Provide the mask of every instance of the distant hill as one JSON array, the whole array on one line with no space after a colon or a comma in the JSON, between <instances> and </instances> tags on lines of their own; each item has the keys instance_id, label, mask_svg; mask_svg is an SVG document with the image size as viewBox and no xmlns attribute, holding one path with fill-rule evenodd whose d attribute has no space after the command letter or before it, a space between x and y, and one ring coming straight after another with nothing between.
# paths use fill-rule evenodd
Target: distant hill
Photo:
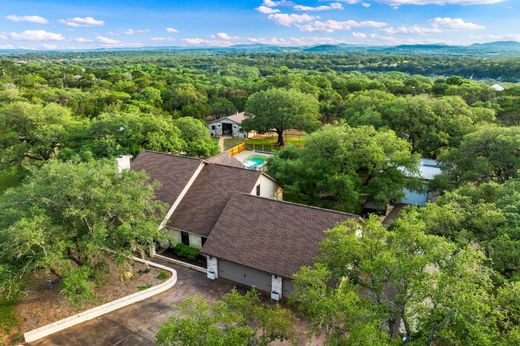
<instances>
[{"instance_id":1,"label":"distant hill","mask_svg":"<svg viewBox=\"0 0 520 346\"><path fill-rule=\"evenodd\" d=\"M168 52L195 53L199 52L223 54L228 53L256 53L301 52L331 54L350 53L354 52L365 53L416 54L459 55L491 55L520 56L520 42L514 41L496 41L498 42L480 43L476 43L466 46L461 46L441 44L421 44L389 46L369 46L345 44L326 44L302 47L288 46L279 46L262 44L258 43L254 44L243 44L226 47L178 46L162 46L131 48L103 48L80 50L59 50L59 52L84 52L107 51L159 51ZM54 51L44 51L16 49L11 49L7 50L0 50L0 54L10 54L39 53L43 52L48 53Z\"/></svg>"}]
</instances>

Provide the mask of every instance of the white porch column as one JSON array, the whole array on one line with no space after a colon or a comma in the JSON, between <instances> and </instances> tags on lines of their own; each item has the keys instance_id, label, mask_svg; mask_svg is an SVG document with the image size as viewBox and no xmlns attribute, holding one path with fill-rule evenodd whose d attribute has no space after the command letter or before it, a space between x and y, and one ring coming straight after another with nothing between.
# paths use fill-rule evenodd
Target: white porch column
<instances>
[{"instance_id":1,"label":"white porch column","mask_svg":"<svg viewBox=\"0 0 520 346\"><path fill-rule=\"evenodd\" d=\"M207 276L208 278L213 280L218 278L218 262L217 258L209 256L207 258Z\"/></svg>"},{"instance_id":2,"label":"white porch column","mask_svg":"<svg viewBox=\"0 0 520 346\"><path fill-rule=\"evenodd\" d=\"M274 300L278 300L282 298L282 276L272 275L272 279L271 298Z\"/></svg>"}]
</instances>

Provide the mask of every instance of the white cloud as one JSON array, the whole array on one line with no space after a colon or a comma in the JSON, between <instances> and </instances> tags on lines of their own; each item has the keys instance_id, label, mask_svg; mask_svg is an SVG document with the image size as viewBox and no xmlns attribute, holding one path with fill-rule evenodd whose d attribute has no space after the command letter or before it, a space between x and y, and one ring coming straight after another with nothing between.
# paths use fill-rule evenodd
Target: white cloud
<instances>
[{"instance_id":1,"label":"white cloud","mask_svg":"<svg viewBox=\"0 0 520 346\"><path fill-rule=\"evenodd\" d=\"M105 25L103 20L97 20L92 17L73 17L75 18L63 19L59 20L59 22L68 26L73 27L92 27L101 26Z\"/></svg>"},{"instance_id":2,"label":"white cloud","mask_svg":"<svg viewBox=\"0 0 520 346\"><path fill-rule=\"evenodd\" d=\"M263 14L270 14L279 13L280 11L280 10L269 7L262 5L260 6L255 10Z\"/></svg>"},{"instance_id":3,"label":"white cloud","mask_svg":"<svg viewBox=\"0 0 520 346\"><path fill-rule=\"evenodd\" d=\"M297 5L296 5L292 8L299 11L324 11L335 10L339 10L343 9L343 5L342 4L338 2L333 2L335 3L331 3L328 5L322 5L314 7L313 6Z\"/></svg>"},{"instance_id":4,"label":"white cloud","mask_svg":"<svg viewBox=\"0 0 520 346\"><path fill-rule=\"evenodd\" d=\"M268 18L273 21L280 25L286 26L290 26L296 24L300 24L308 22L313 20L317 17L307 14L287 14L278 13L274 14L269 14Z\"/></svg>"},{"instance_id":5,"label":"white cloud","mask_svg":"<svg viewBox=\"0 0 520 346\"><path fill-rule=\"evenodd\" d=\"M47 24L48 20L40 16L33 15L27 16L19 16L12 14L14 15L9 15L5 17L7 19L14 22L28 22L40 24Z\"/></svg>"},{"instance_id":6,"label":"white cloud","mask_svg":"<svg viewBox=\"0 0 520 346\"><path fill-rule=\"evenodd\" d=\"M305 32L326 32L330 33L339 30L349 30L354 27L359 28L359 27L380 28L385 27L387 24L383 22L371 21L363 21L359 22L354 20L339 21L333 20L328 20L326 21L315 21L309 24L300 27L300 31Z\"/></svg>"},{"instance_id":7,"label":"white cloud","mask_svg":"<svg viewBox=\"0 0 520 346\"><path fill-rule=\"evenodd\" d=\"M226 47L232 45L232 43L228 40L207 39L201 38L188 38L181 40L181 42L186 45L201 46L211 46Z\"/></svg>"},{"instance_id":8,"label":"white cloud","mask_svg":"<svg viewBox=\"0 0 520 346\"><path fill-rule=\"evenodd\" d=\"M453 18L447 17L441 18L440 16L429 21L434 27L443 29L452 30L474 30L485 29L485 27L474 23L466 22L460 18Z\"/></svg>"},{"instance_id":9,"label":"white cloud","mask_svg":"<svg viewBox=\"0 0 520 346\"><path fill-rule=\"evenodd\" d=\"M520 34L505 34L501 35L489 34L491 35L473 36L469 36L473 39L475 39L481 42L502 41L507 40L520 41Z\"/></svg>"},{"instance_id":10,"label":"white cloud","mask_svg":"<svg viewBox=\"0 0 520 346\"><path fill-rule=\"evenodd\" d=\"M94 40L82 37L78 37L73 40L79 43L89 43L94 42Z\"/></svg>"},{"instance_id":11,"label":"white cloud","mask_svg":"<svg viewBox=\"0 0 520 346\"><path fill-rule=\"evenodd\" d=\"M412 25L414 26L402 26L394 28L395 27L384 28L383 30L385 33L395 35L395 34L404 35L422 35L434 33L438 33L442 32L440 28L436 27L424 27L416 25Z\"/></svg>"},{"instance_id":12,"label":"white cloud","mask_svg":"<svg viewBox=\"0 0 520 346\"><path fill-rule=\"evenodd\" d=\"M267 0L263 0L263 5L267 7L271 7L286 6L291 6L294 4L290 1L287 1L283 0L279 1Z\"/></svg>"},{"instance_id":13,"label":"white cloud","mask_svg":"<svg viewBox=\"0 0 520 346\"><path fill-rule=\"evenodd\" d=\"M8 37L14 40L27 41L60 41L64 40L63 34L50 32L43 30L27 30L22 32L12 32L7 34Z\"/></svg>"},{"instance_id":14,"label":"white cloud","mask_svg":"<svg viewBox=\"0 0 520 346\"><path fill-rule=\"evenodd\" d=\"M101 43L101 44L109 46L113 46L120 45L122 42L118 40L113 39L103 36L99 36L99 34L96 38L97 42Z\"/></svg>"},{"instance_id":15,"label":"white cloud","mask_svg":"<svg viewBox=\"0 0 520 346\"><path fill-rule=\"evenodd\" d=\"M352 32L352 36L355 38L359 39L363 39L367 38L367 35L365 33L357 32Z\"/></svg>"},{"instance_id":16,"label":"white cloud","mask_svg":"<svg viewBox=\"0 0 520 346\"><path fill-rule=\"evenodd\" d=\"M122 33L127 35L131 35L147 33L149 32L149 29L137 29L127 28L129 29L125 29L121 30Z\"/></svg>"},{"instance_id":17,"label":"white cloud","mask_svg":"<svg viewBox=\"0 0 520 346\"><path fill-rule=\"evenodd\" d=\"M165 30L167 31L165 32L172 33L180 33L178 32L180 31L175 28L171 27L167 27Z\"/></svg>"},{"instance_id":18,"label":"white cloud","mask_svg":"<svg viewBox=\"0 0 520 346\"><path fill-rule=\"evenodd\" d=\"M44 49L50 50L54 50L59 48L58 45L54 44L43 44L42 47Z\"/></svg>"},{"instance_id":19,"label":"white cloud","mask_svg":"<svg viewBox=\"0 0 520 346\"><path fill-rule=\"evenodd\" d=\"M360 4L362 5L362 6L366 8L368 8L372 5L369 3L364 2Z\"/></svg>"},{"instance_id":20,"label":"white cloud","mask_svg":"<svg viewBox=\"0 0 520 346\"><path fill-rule=\"evenodd\" d=\"M153 37L149 40L154 41L174 41L177 39L170 37Z\"/></svg>"},{"instance_id":21,"label":"white cloud","mask_svg":"<svg viewBox=\"0 0 520 346\"><path fill-rule=\"evenodd\" d=\"M236 36L231 36L226 33L222 32L220 32L216 34L211 36L213 38L224 40L228 40L237 39L240 37Z\"/></svg>"},{"instance_id":22,"label":"white cloud","mask_svg":"<svg viewBox=\"0 0 520 346\"><path fill-rule=\"evenodd\" d=\"M386 4L393 6L408 5L429 5L427 4L444 5L448 4L457 5L472 5L493 4L500 3L506 0L377 0L381 3Z\"/></svg>"}]
</instances>

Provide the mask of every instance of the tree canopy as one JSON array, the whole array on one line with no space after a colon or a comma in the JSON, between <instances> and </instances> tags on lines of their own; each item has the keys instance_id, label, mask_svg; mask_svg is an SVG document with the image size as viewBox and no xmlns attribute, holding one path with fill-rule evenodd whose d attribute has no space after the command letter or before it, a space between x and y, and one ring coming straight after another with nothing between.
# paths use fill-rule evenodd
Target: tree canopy
<instances>
[{"instance_id":1,"label":"tree canopy","mask_svg":"<svg viewBox=\"0 0 520 346\"><path fill-rule=\"evenodd\" d=\"M157 212L165 210L164 206L154 198L154 185L148 184L146 174L130 171L118 172L115 163L101 160L85 162L61 162L53 160L38 169L32 169L30 176L22 186L7 191L0 199L0 289L3 294L16 288L19 281L41 269L50 271L62 279L71 276L92 279L87 274L101 269L100 265L107 259L107 250L115 253L116 257L124 262L127 256L137 253L143 256L156 241L164 239L164 233L157 230L163 215Z\"/></svg>"},{"instance_id":2,"label":"tree canopy","mask_svg":"<svg viewBox=\"0 0 520 346\"><path fill-rule=\"evenodd\" d=\"M381 208L391 202L398 201L402 196L402 187L416 185L413 178L407 176L417 171L419 157L411 153L411 148L407 141L399 138L390 130L375 130L372 126L352 127L345 125L328 126L310 135L301 150L291 147L279 151L268 165L268 173L277 179L288 191L296 194L299 198L312 204L335 208L347 211L359 211L362 203L366 201L375 201Z\"/></svg>"},{"instance_id":3,"label":"tree canopy","mask_svg":"<svg viewBox=\"0 0 520 346\"><path fill-rule=\"evenodd\" d=\"M414 345L432 345L448 343L489 345L498 344L506 345L517 337L517 328L502 328L503 322L510 326L508 316L518 316L515 303L496 304L497 299L514 294L516 287L507 285L503 287L504 292L493 292L492 271L486 266L483 254L468 247L459 248L442 237L426 234L425 224L415 212L410 212L393 224L391 230L385 229L375 217L362 223L350 222L337 226L329 231L321 246L317 263L312 267L304 267L295 276L293 300L300 311L308 317L315 331L326 328L329 344L365 344L388 345L402 342Z\"/></svg>"},{"instance_id":4,"label":"tree canopy","mask_svg":"<svg viewBox=\"0 0 520 346\"><path fill-rule=\"evenodd\" d=\"M319 127L319 105L317 100L313 97L294 90L276 89L268 89L270 90L258 92L250 96L246 105L246 118L242 123L242 127L246 130L255 130L261 133L270 131L274 129L278 136L278 145L284 145L283 132L288 129L296 129L311 132Z\"/></svg>"},{"instance_id":5,"label":"tree canopy","mask_svg":"<svg viewBox=\"0 0 520 346\"><path fill-rule=\"evenodd\" d=\"M162 325L156 336L157 345L223 345L267 345L274 342L294 341L294 331L292 325L294 318L291 312L277 305L273 307L261 303L258 293L254 289L242 295L234 289L221 300L213 304L208 303L198 296L189 298L178 305L179 314L171 317Z\"/></svg>"},{"instance_id":6,"label":"tree canopy","mask_svg":"<svg viewBox=\"0 0 520 346\"><path fill-rule=\"evenodd\" d=\"M448 152L441 156L440 160L445 164L444 170L454 184L460 184L466 182L474 182L478 184L488 181L504 182L508 179L518 177L520 170L520 127L509 127L487 126L468 134L463 139L459 147L452 148Z\"/></svg>"}]
</instances>

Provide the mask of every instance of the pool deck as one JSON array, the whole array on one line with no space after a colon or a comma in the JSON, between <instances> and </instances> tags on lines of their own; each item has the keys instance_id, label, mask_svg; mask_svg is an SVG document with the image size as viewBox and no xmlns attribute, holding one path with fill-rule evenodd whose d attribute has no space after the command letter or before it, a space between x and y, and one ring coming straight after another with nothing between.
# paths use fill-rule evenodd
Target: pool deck
<instances>
[{"instance_id":1,"label":"pool deck","mask_svg":"<svg viewBox=\"0 0 520 346\"><path fill-rule=\"evenodd\" d=\"M258 152L245 150L238 154L234 156L236 159L243 163L244 162L246 161L248 157L253 156L263 156L267 158L271 157L274 155L262 152Z\"/></svg>"}]
</instances>

